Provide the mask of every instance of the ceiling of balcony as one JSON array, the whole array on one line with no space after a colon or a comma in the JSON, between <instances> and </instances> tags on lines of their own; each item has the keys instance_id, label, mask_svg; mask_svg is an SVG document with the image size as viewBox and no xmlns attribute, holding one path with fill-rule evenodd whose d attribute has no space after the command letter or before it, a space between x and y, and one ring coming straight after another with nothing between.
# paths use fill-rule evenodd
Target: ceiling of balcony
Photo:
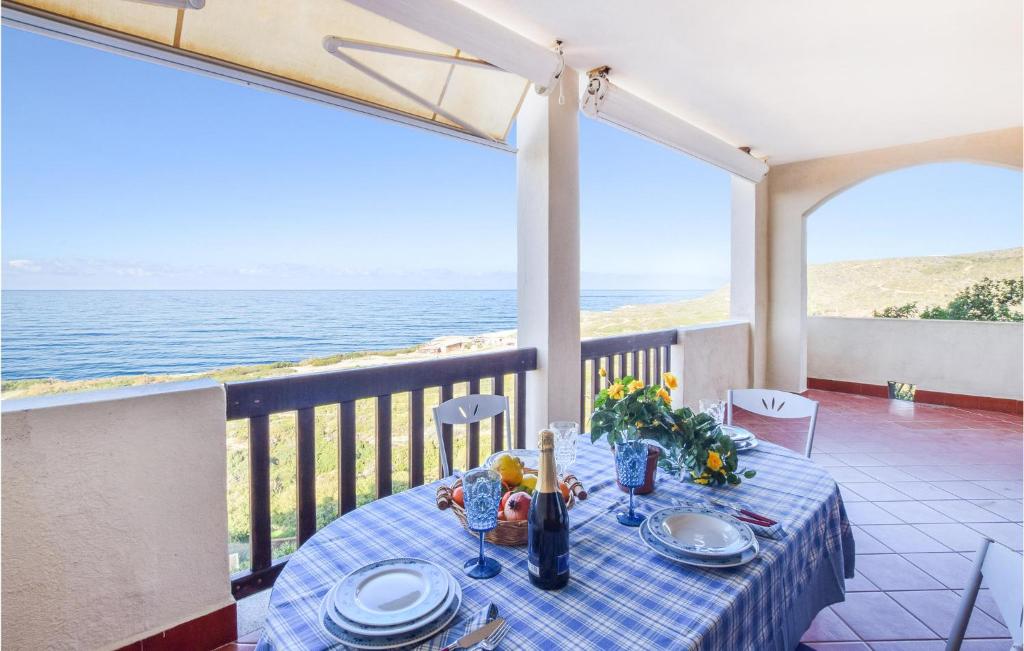
<instances>
[{"instance_id":1,"label":"ceiling of balcony","mask_svg":"<svg viewBox=\"0 0 1024 651\"><path fill-rule=\"evenodd\" d=\"M580 71L609 64L614 83L733 143L748 145L775 164L1020 125L1022 121L1022 3L1018 0L860 0L807 0L687 2L664 0L636 3L613 0L459 0L466 5L542 44L563 39L567 63Z\"/></svg>"}]
</instances>

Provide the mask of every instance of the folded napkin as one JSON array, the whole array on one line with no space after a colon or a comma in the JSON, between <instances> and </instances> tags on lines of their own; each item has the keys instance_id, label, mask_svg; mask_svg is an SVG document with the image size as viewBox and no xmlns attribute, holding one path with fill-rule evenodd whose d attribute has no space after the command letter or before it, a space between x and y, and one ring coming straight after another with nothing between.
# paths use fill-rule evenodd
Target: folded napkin
<instances>
[{"instance_id":1,"label":"folded napkin","mask_svg":"<svg viewBox=\"0 0 1024 651\"><path fill-rule=\"evenodd\" d=\"M449 645L453 644L463 636L475 630L498 616L497 608L493 603L489 603L473 613L455 620L457 623L431 639L415 647L413 651L438 651ZM461 618L462 626L458 623Z\"/></svg>"}]
</instances>

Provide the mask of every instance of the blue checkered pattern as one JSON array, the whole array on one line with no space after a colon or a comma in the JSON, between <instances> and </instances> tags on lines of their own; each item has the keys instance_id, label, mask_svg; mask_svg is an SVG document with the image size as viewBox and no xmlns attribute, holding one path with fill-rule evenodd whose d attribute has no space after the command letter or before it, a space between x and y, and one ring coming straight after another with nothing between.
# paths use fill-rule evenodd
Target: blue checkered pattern
<instances>
[{"instance_id":1,"label":"blue checkered pattern","mask_svg":"<svg viewBox=\"0 0 1024 651\"><path fill-rule=\"evenodd\" d=\"M782 522L786 533L778 540L760 538L761 555L743 568L709 570L693 568L661 558L643 547L636 529L620 525L613 515L628 499L615 485L613 457L606 446L582 439L574 471L588 488L589 498L570 511L571 577L568 587L553 593L533 588L527 577L525 549L488 545L487 553L499 559L504 570L494 579L475 581L463 575L462 563L476 554L476 539L463 530L453 513L436 509L434 483L365 505L322 529L293 555L274 586L261 649L323 649L332 647L317 621L318 606L329 588L347 573L371 561L400 556L420 557L447 567L464 588L464 603L454 626L492 601L513 627L501 647L508 650L597 649L695 649L728 651L777 649L791 651L815 614L824 606L844 599L843 576L853 576L853 539L837 486L825 470L787 450L764 442L756 449L741 455L741 466L758 470L757 476L734 488L708 488L661 475L654 493L636 498L640 513L707 496L738 502Z\"/></svg>"}]
</instances>

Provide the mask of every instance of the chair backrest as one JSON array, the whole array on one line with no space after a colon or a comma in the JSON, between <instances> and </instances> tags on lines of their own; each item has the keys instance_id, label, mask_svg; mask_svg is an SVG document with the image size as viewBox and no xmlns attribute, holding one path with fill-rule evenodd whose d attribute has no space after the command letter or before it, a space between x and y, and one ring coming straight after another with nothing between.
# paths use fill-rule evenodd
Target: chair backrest
<instances>
[{"instance_id":1,"label":"chair backrest","mask_svg":"<svg viewBox=\"0 0 1024 651\"><path fill-rule=\"evenodd\" d=\"M801 395L770 389L733 389L728 391L726 422L731 425L733 421L733 407L737 406L747 411L766 417L787 419L810 418L804 456L810 457L813 442L818 406L817 402Z\"/></svg>"},{"instance_id":2,"label":"chair backrest","mask_svg":"<svg viewBox=\"0 0 1024 651\"><path fill-rule=\"evenodd\" d=\"M448 466L446 448L443 436L442 425L455 425L476 423L499 415L504 413L504 428L506 440L505 444L506 449L510 448L511 435L509 417L509 401L507 397L502 395L482 394L472 394L453 398L433 408L434 421L441 457L441 464L443 475L448 476L451 470Z\"/></svg>"},{"instance_id":3,"label":"chair backrest","mask_svg":"<svg viewBox=\"0 0 1024 651\"><path fill-rule=\"evenodd\" d=\"M988 539L983 539L977 552L972 573L968 579L968 584L962 596L960 608L955 618L946 647L948 651L959 651L971 615L973 611L979 588L987 587L1012 638L1012 649L1021 649L1024 624L1024 565L1021 555Z\"/></svg>"}]
</instances>

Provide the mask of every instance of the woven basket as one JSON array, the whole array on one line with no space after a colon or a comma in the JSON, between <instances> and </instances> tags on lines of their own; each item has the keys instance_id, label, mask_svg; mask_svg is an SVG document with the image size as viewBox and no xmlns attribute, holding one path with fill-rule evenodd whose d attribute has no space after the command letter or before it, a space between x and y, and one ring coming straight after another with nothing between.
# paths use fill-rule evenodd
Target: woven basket
<instances>
[{"instance_id":1,"label":"woven basket","mask_svg":"<svg viewBox=\"0 0 1024 651\"><path fill-rule=\"evenodd\" d=\"M515 521L509 521L499 520L496 528L491 530L485 534L485 540L489 543L506 546L523 546L527 545L528 529L528 524L527 520ZM439 508L444 501L450 504L449 508L457 517L465 530L476 538L479 533L469 529L465 509L452 499L452 492L463 483L460 477L450 486L441 485L437 490ZM574 493L570 491L566 509L572 509L576 501ZM524 472L535 472L527 468Z\"/></svg>"}]
</instances>

